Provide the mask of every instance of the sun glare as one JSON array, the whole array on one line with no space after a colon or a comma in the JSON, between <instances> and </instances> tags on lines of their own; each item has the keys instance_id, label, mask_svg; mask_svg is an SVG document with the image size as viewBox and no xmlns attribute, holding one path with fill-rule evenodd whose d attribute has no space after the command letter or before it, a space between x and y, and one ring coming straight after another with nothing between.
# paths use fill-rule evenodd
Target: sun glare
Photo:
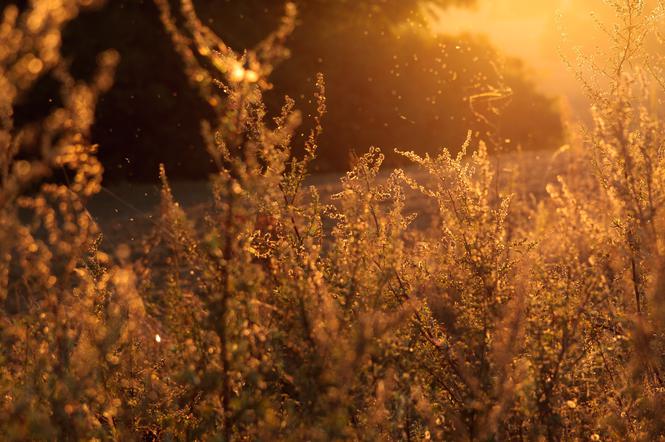
<instances>
[{"instance_id":1,"label":"sun glare","mask_svg":"<svg viewBox=\"0 0 665 442\"><path fill-rule=\"evenodd\" d=\"M479 0L473 8L450 8L440 13L434 26L439 32L457 34L470 34L482 36L509 56L518 57L526 62L540 88L550 93L560 94L574 102L579 101L581 93L577 79L568 69L562 58L567 58L574 62L576 56L575 48L579 48L587 52L610 49L611 42L601 30L598 23L611 21L614 14L612 8L600 1L592 0ZM654 7L658 0L646 0L647 7Z\"/></svg>"},{"instance_id":2,"label":"sun glare","mask_svg":"<svg viewBox=\"0 0 665 442\"><path fill-rule=\"evenodd\" d=\"M665 17L665 0L476 0L403 0L88 0L8 0L18 4L0 7L0 441L540 441L665 441ZM443 9L433 24L432 4Z\"/></svg>"}]
</instances>

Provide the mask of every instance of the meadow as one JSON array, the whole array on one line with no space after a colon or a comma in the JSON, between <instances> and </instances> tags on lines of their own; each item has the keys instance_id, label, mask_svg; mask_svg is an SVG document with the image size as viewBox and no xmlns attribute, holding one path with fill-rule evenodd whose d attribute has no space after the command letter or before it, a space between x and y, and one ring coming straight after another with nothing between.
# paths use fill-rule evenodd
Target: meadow
<instances>
[{"instance_id":1,"label":"meadow","mask_svg":"<svg viewBox=\"0 0 665 442\"><path fill-rule=\"evenodd\" d=\"M382 146L352 156L348 172L338 177L311 173L328 112L325 76L318 74L311 86L312 114L299 111L294 100L285 96L280 113L272 113L264 101L275 67L289 56L288 39L298 24L298 5L287 1L280 24L251 49L235 51L200 19L192 0L155 0L163 25L192 85L214 112L200 127L214 170L206 182L172 182L162 166L159 187L139 184L107 186L91 135L97 103L112 88L119 54L112 49L98 54L96 72L88 82L74 77L60 47L63 28L95 0L32 0L27 7L5 6L0 19L0 439L10 441L245 441L427 440L448 441L659 441L665 439L665 65L662 35L665 5L632 0L608 0L598 5L611 10L615 21L598 25L612 48L606 55L582 54L568 62L589 102L589 122L566 122L566 142L556 150L498 150L505 140L457 126L465 144L423 154ZM14 110L47 74L57 82L61 99L50 113L34 123L15 127ZM495 88L473 98L499 113L503 93ZM407 162L400 169L384 166L387 151Z\"/></svg>"}]
</instances>

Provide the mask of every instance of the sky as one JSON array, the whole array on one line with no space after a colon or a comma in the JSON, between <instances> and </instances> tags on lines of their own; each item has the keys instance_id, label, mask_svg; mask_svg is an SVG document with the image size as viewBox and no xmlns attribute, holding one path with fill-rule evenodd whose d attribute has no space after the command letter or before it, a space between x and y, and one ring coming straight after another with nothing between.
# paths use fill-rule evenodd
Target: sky
<instances>
[{"instance_id":1,"label":"sky","mask_svg":"<svg viewBox=\"0 0 665 442\"><path fill-rule=\"evenodd\" d=\"M611 21L611 10L600 0L477 0L477 6L470 9L453 8L443 12L440 19L435 25L435 30L449 34L469 33L486 35L492 43L506 54L519 57L524 60L541 90L547 93L565 97L571 102L575 103L581 101L582 93L577 81L567 67L563 57L574 62L573 48L577 46L586 52L592 52L607 41L592 14L602 21Z\"/></svg>"}]
</instances>

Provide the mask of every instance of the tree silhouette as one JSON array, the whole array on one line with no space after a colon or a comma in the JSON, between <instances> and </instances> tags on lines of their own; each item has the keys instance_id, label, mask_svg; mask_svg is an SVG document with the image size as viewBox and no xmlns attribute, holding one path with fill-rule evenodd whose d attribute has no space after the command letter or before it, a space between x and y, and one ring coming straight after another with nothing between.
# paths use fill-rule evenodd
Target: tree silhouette
<instances>
[{"instance_id":1,"label":"tree silhouette","mask_svg":"<svg viewBox=\"0 0 665 442\"><path fill-rule=\"evenodd\" d=\"M503 103L506 117L491 116L502 130L492 136L529 147L549 147L561 137L559 118L551 100L541 95L528 80L525 70L514 63L504 63L487 42L469 37L435 36L427 30L427 22L434 9L471 3L463 0L439 0L430 2L395 0L375 1L309 0L296 2L299 8L298 27L287 43L292 56L278 67L272 79L275 86L265 97L269 111L277 111L288 93L306 113L313 109L310 100L315 74L321 71L326 77L330 110L324 122L325 132L321 142L320 158L314 166L320 170L343 169L348 166L348 151L364 151L373 144L391 153L394 147L409 148L421 153L442 147L458 145L471 128L484 138L495 128L478 119L469 102L469 96L488 91L477 89L478 84L492 84L495 89L513 89L513 97ZM181 62L164 33L155 7L151 1L120 1L108 2L104 8L86 14L69 28L65 41L65 52L71 55L74 71L83 76L89 75L90 60L101 50L113 47L120 51L121 57L115 88L99 103L93 137L101 145L100 157L106 166L106 178L153 179L159 163L165 163L172 177L198 178L208 172L209 159L201 143L199 121L207 115L207 106L190 86L182 73ZM278 0L199 0L194 2L202 20L237 51L253 47L281 18L285 2ZM535 131L514 115L535 115L547 128Z\"/></svg>"}]
</instances>

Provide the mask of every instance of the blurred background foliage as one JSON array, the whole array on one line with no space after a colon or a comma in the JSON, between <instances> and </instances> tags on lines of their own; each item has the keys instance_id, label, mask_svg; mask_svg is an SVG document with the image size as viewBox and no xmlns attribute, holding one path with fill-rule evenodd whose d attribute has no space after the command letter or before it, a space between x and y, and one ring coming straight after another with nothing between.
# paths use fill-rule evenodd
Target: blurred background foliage
<instances>
[{"instance_id":1,"label":"blurred background foliage","mask_svg":"<svg viewBox=\"0 0 665 442\"><path fill-rule=\"evenodd\" d=\"M468 128L489 142L490 149L536 149L558 147L564 133L555 100L540 93L530 80L528 70L517 60L504 58L482 37L434 35L427 26L428 20L435 19L437 9L470 4L465 0L438 0L424 4L419 0L302 0L298 2L300 24L288 42L292 57L277 68L272 78L275 87L264 97L270 112L280 109L285 94L293 97L306 116L314 108L311 99L316 72L322 72L326 78L329 108L315 171L346 170L352 152L364 153L371 144L388 152L387 162L393 166L400 160L390 152L396 147L424 154L444 146L455 150L464 140ZM95 56L101 51L113 47L122 55L114 88L99 102L92 138L100 147L100 157L106 169L105 179L154 180L160 163L164 163L171 178L203 178L211 165L199 133L201 119L207 117L208 107L187 82L180 61L162 27L152 0L114 0L95 10L86 12L66 29L63 48L75 74L85 78L92 74ZM196 0L195 4L203 21L235 49L250 48L280 21L284 6L283 0ZM19 124L37 118L35 109L46 109L55 103L47 80L16 112Z\"/></svg>"}]
</instances>

